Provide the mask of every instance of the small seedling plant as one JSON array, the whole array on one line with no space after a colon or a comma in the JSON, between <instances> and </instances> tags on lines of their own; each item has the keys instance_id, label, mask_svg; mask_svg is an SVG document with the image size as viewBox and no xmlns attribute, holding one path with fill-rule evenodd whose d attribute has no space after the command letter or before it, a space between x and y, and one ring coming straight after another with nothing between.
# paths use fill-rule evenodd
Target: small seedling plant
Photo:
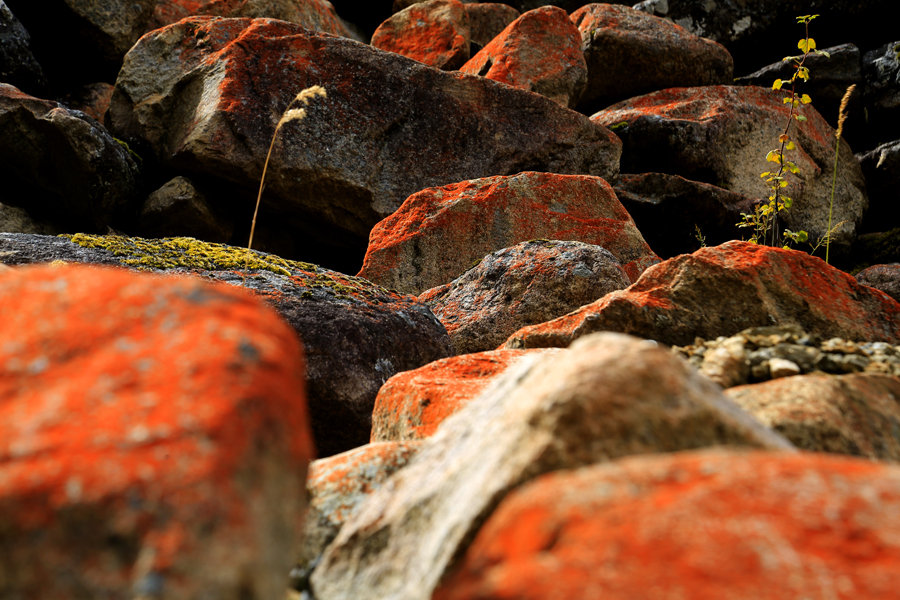
<instances>
[{"instance_id":1,"label":"small seedling plant","mask_svg":"<svg viewBox=\"0 0 900 600\"><path fill-rule=\"evenodd\" d=\"M800 173L799 167L789 159L787 153L796 149L796 144L791 138L791 128L795 121L799 124L807 120L801 112L801 107L811 103L810 95L798 93L800 83L808 81L810 76L806 61L812 53L829 56L827 52L816 49L816 41L809 36L809 23L820 15L804 15L797 18L798 23L804 25L805 35L798 42L797 46L803 54L785 57L783 62L793 62L794 72L789 80L775 79L772 90L788 90L790 94L784 96L783 103L791 105L784 129L778 138L779 146L767 153L766 160L777 165L777 170L764 172L760 175L765 181L771 193L767 200L756 205L752 213L742 213L742 219L738 227L751 229L752 233L748 241L759 244L776 245L780 243L785 249L794 243L800 243L808 241L808 233L802 230L794 232L787 228L779 233L778 220L779 214L791 208L794 199L784 194L784 190L788 187L787 172L796 175Z\"/></svg>"}]
</instances>

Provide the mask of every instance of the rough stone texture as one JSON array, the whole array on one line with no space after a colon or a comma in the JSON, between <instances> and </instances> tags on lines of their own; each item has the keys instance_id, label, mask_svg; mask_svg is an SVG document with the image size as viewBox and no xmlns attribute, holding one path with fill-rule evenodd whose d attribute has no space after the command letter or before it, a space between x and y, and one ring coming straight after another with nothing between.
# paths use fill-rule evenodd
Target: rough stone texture
<instances>
[{"instance_id":1,"label":"rough stone texture","mask_svg":"<svg viewBox=\"0 0 900 600\"><path fill-rule=\"evenodd\" d=\"M190 179L180 176L174 178L148 196L141 210L137 228L143 237L187 236L214 242L227 242L233 233L234 225L230 220L217 214L203 193L196 188Z\"/></svg>"},{"instance_id":2,"label":"rough stone texture","mask_svg":"<svg viewBox=\"0 0 900 600\"><path fill-rule=\"evenodd\" d=\"M309 508L306 513L303 540L297 563L308 572L326 547L335 537L343 524L353 513L363 500L382 485L392 474L406 465L422 444L417 441L371 443L337 455L314 461L310 464L307 485Z\"/></svg>"},{"instance_id":3,"label":"rough stone texture","mask_svg":"<svg viewBox=\"0 0 900 600\"><path fill-rule=\"evenodd\" d=\"M586 465L635 453L664 452L723 444L782 449L793 447L728 401L715 385L696 374L690 366L654 344L617 334L602 334L580 341L559 354L524 358L497 379L490 389L446 421L410 462L360 506L326 551L312 579L317 595L327 598L427 599L470 538L509 490L544 472Z\"/></svg>"},{"instance_id":4,"label":"rough stone texture","mask_svg":"<svg viewBox=\"0 0 900 600\"><path fill-rule=\"evenodd\" d=\"M45 87L47 83L40 65L34 56L30 47L30 36L5 3L0 0L0 82L7 83L32 93L38 93Z\"/></svg>"},{"instance_id":5,"label":"rough stone texture","mask_svg":"<svg viewBox=\"0 0 900 600\"><path fill-rule=\"evenodd\" d=\"M751 86L711 86L700 88L672 88L624 101L595 114L591 120L607 125L622 124L615 132L623 141L622 171L633 173L656 171L675 174L716 185L747 196L764 199L771 193L760 173L776 170L776 164L766 161L767 152L778 147L778 139L788 122L793 122L789 134L797 148L786 152L787 158L799 167L799 175L788 174L785 193L794 199L793 207L782 213L781 224L794 230L807 230L812 241L818 239L827 229L834 163L835 132L810 104L800 109L807 121L800 123L790 121L788 104L782 102L785 92ZM841 139L832 223L843 223L833 234L831 251L848 246L868 204L862 172L848 145Z\"/></svg>"},{"instance_id":6,"label":"rough stone texture","mask_svg":"<svg viewBox=\"0 0 900 600\"><path fill-rule=\"evenodd\" d=\"M888 599L896 596L895 574L900 564L900 470L895 466L817 454L739 453L720 450L628 458L609 464L549 474L512 492L487 522L468 551L457 574L446 581L434 600L543 600L547 598L598 598L624 600L637 598L711 600L776 600L785 598Z\"/></svg>"},{"instance_id":7,"label":"rough stone texture","mask_svg":"<svg viewBox=\"0 0 900 600\"><path fill-rule=\"evenodd\" d=\"M515 350L501 349L451 357L432 362L419 368L394 375L379 390L373 411L371 441L393 441L418 440L430 437L444 420L465 406L485 390L492 380L520 359L530 354L561 351L557 349Z\"/></svg>"},{"instance_id":8,"label":"rough stone texture","mask_svg":"<svg viewBox=\"0 0 900 600\"><path fill-rule=\"evenodd\" d=\"M591 3L571 13L571 20L579 29L588 70L588 81L580 103L583 111L589 112L627 98L664 88L712 85L730 83L734 74L731 56L725 48L716 42L696 36L669 21L623 6L613 4Z\"/></svg>"},{"instance_id":9,"label":"rough stone texture","mask_svg":"<svg viewBox=\"0 0 900 600\"><path fill-rule=\"evenodd\" d=\"M34 220L24 209L8 205L0 204L0 232L27 233L33 233L50 235L54 235L60 233L58 229L46 223Z\"/></svg>"},{"instance_id":10,"label":"rough stone texture","mask_svg":"<svg viewBox=\"0 0 900 600\"><path fill-rule=\"evenodd\" d=\"M371 232L369 246L359 275L385 286L408 292L417 293L450 282L476 264L489 253L532 239L572 240L600 246L608 250L619 260L630 280L634 281L644 269L658 261L609 185L601 177L571 176L548 173L525 172L514 176L490 177L424 190L409 197L395 213L376 225Z\"/></svg>"},{"instance_id":11,"label":"rough stone texture","mask_svg":"<svg viewBox=\"0 0 900 600\"><path fill-rule=\"evenodd\" d=\"M407 196L430 186L531 169L612 177L618 170L619 144L612 132L544 98L477 77L439 71L403 57L348 40L310 32L292 24L269 20L190 18L146 36L129 52L119 77L110 110L112 129L121 137L142 139L165 164L185 172L210 173L230 180L247 189L247 204L255 197L266 153L277 121L297 92L315 83L324 86L329 97L311 103L305 120L283 126L267 170L264 207L295 227L297 233L332 244L341 235L364 241L375 223L397 209Z\"/></svg>"},{"instance_id":12,"label":"rough stone texture","mask_svg":"<svg viewBox=\"0 0 900 600\"><path fill-rule=\"evenodd\" d=\"M399 54L439 69L452 70L457 69L468 60L470 55L469 42L470 35L468 14L463 4L457 0L428 0L413 5L398 12L381 24L372 35L371 45L377 48Z\"/></svg>"},{"instance_id":13,"label":"rough stone texture","mask_svg":"<svg viewBox=\"0 0 900 600\"><path fill-rule=\"evenodd\" d=\"M819 373L776 379L767 382L730 388L726 391L726 395L765 424L783 435L800 449L816 452L827 452L852 455L878 460L900 461L900 377L870 373L836 376Z\"/></svg>"},{"instance_id":14,"label":"rough stone texture","mask_svg":"<svg viewBox=\"0 0 900 600\"><path fill-rule=\"evenodd\" d=\"M510 24L481 50L460 68L462 72L481 76L545 96L564 106L574 106L582 94L587 78L587 67L579 33L564 10L557 7L548 6L526 12Z\"/></svg>"},{"instance_id":15,"label":"rough stone texture","mask_svg":"<svg viewBox=\"0 0 900 600\"><path fill-rule=\"evenodd\" d=\"M878 289L889 295L895 300L900 302L900 263L874 265L857 273L856 278L858 282L864 285Z\"/></svg>"},{"instance_id":16,"label":"rough stone texture","mask_svg":"<svg viewBox=\"0 0 900 600\"><path fill-rule=\"evenodd\" d=\"M896 113L900 105L900 59L897 54L900 41L893 41L875 50L865 53L863 57L863 71L865 82L865 102L873 136L878 143L900 138L900 126L896 121Z\"/></svg>"},{"instance_id":17,"label":"rough stone texture","mask_svg":"<svg viewBox=\"0 0 900 600\"><path fill-rule=\"evenodd\" d=\"M900 171L900 139L880 145L872 150L857 156L865 177L870 203L862 228L867 231L883 232L895 227L900 227Z\"/></svg>"},{"instance_id":18,"label":"rough stone texture","mask_svg":"<svg viewBox=\"0 0 900 600\"><path fill-rule=\"evenodd\" d=\"M83 85L61 98L61 103L72 109L78 110L83 112L100 123L105 122L105 115L108 110L114 88L112 84L99 82Z\"/></svg>"},{"instance_id":19,"label":"rough stone texture","mask_svg":"<svg viewBox=\"0 0 900 600\"><path fill-rule=\"evenodd\" d=\"M507 340L506 347L528 347L568 346L574 339L595 331L618 331L656 340L668 344L689 344L697 337L709 339L736 333L750 327L774 324L796 324L815 335L900 343L900 304L885 294L861 285L851 276L803 252L733 241L716 247L702 248L692 254L678 256L648 269L636 283L624 290L611 293L594 303L547 323L523 328Z\"/></svg>"},{"instance_id":20,"label":"rough stone texture","mask_svg":"<svg viewBox=\"0 0 900 600\"><path fill-rule=\"evenodd\" d=\"M695 250L702 245L698 237L703 237L703 244L711 246L735 239L742 231L735 225L741 221L741 213L751 213L756 199L709 184L663 173L621 174L614 188L617 196L634 220L636 225L655 252L664 258Z\"/></svg>"},{"instance_id":21,"label":"rough stone texture","mask_svg":"<svg viewBox=\"0 0 900 600\"><path fill-rule=\"evenodd\" d=\"M23 208L34 217L71 230L100 230L134 206L137 199L138 168L128 151L95 121L78 112L71 111L53 102L31 97L12 86L0 83L0 178L3 182L0 202Z\"/></svg>"},{"instance_id":22,"label":"rough stone texture","mask_svg":"<svg viewBox=\"0 0 900 600\"><path fill-rule=\"evenodd\" d=\"M113 264L135 268L183 272L243 287L267 300L302 339L308 356L307 382L310 415L319 457L337 453L366 443L370 436L372 407L379 388L393 374L451 355L449 336L427 306L412 297L388 291L362 279L337 273L311 264L285 260L273 255L185 238L167 238L160 240L107 236L76 236L72 239L16 234L0 234L0 262L12 265L53 260Z\"/></svg>"},{"instance_id":23,"label":"rough stone texture","mask_svg":"<svg viewBox=\"0 0 900 600\"><path fill-rule=\"evenodd\" d=\"M592 302L615 290L625 289L630 283L618 260L606 250L598 246L570 241L535 240L491 253L477 265L450 283L427 291L419 296L419 300L428 305L447 330L456 353L461 354L490 350L500 345L512 334L523 326L546 322Z\"/></svg>"},{"instance_id":24,"label":"rough stone texture","mask_svg":"<svg viewBox=\"0 0 900 600\"><path fill-rule=\"evenodd\" d=\"M164 597L174 599L258 597L275 598L282 593L305 509L304 478L312 450L305 405L302 351L295 334L265 304L234 288L185 277L163 277L117 269L71 265L0 270L0 457L0 596L7 598L97 598Z\"/></svg>"},{"instance_id":25,"label":"rough stone texture","mask_svg":"<svg viewBox=\"0 0 900 600\"><path fill-rule=\"evenodd\" d=\"M481 47L485 46L505 29L511 23L520 16L520 12L507 4L497 3L475 3L466 5L466 11L469 17L470 29L470 41Z\"/></svg>"}]
</instances>

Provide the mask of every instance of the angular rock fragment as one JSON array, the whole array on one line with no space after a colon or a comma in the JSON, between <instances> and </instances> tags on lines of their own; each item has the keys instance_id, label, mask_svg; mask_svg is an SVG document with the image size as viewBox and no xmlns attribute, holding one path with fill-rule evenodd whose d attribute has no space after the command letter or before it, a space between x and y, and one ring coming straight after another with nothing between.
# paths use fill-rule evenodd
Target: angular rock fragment
<instances>
[{"instance_id":1,"label":"angular rock fragment","mask_svg":"<svg viewBox=\"0 0 900 600\"><path fill-rule=\"evenodd\" d=\"M450 70L459 69L469 58L469 18L464 6L459 0L428 0L424 2L418 2L396 13L377 28L372 36L371 45L382 50L396 53L439 69Z\"/></svg>"}]
</instances>

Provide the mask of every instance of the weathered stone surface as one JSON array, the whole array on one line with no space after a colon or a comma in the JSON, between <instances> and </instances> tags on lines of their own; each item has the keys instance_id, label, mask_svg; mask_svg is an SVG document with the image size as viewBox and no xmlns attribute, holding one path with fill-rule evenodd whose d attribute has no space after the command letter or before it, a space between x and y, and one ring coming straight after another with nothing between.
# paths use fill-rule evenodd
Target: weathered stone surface
<instances>
[{"instance_id":1,"label":"weathered stone surface","mask_svg":"<svg viewBox=\"0 0 900 600\"><path fill-rule=\"evenodd\" d=\"M428 305L447 330L456 353L461 354L489 350L497 347L521 327L548 321L595 301L610 292L626 288L630 283L618 260L606 250L598 246L570 241L534 240L491 253L478 264L450 283L427 291L419 296L419 300Z\"/></svg>"},{"instance_id":2,"label":"weathered stone surface","mask_svg":"<svg viewBox=\"0 0 900 600\"><path fill-rule=\"evenodd\" d=\"M0 204L0 232L27 233L34 233L52 235L60 233L58 229L46 223L34 220L24 209L17 207Z\"/></svg>"},{"instance_id":3,"label":"weathered stone surface","mask_svg":"<svg viewBox=\"0 0 900 600\"><path fill-rule=\"evenodd\" d=\"M764 199L771 193L760 173L773 170L775 163L765 161L768 152L776 148L787 123L793 123L789 134L797 148L786 152L787 158L799 167L799 175L787 173L785 194L794 199L793 208L782 213L781 223L794 230L807 230L812 241L818 239L827 229L834 163L835 141L834 131L810 104L800 109L807 121L800 123L791 122L789 105L782 102L784 92L750 86L711 86L700 88L672 88L624 101L595 114L591 120L607 125L622 124L615 132L623 141L622 170L629 173L663 172L713 184L747 196ZM832 236L832 251L850 245L868 203L861 170L846 142L841 140L834 200L833 223L842 223Z\"/></svg>"},{"instance_id":4,"label":"weathered stone surface","mask_svg":"<svg viewBox=\"0 0 900 600\"><path fill-rule=\"evenodd\" d=\"M75 236L71 239L0 233L0 263L13 264L59 260L111 264L144 269L173 270L244 287L265 299L292 326L304 343L308 359L307 377L310 416L319 457L334 454L366 443L370 436L372 407L379 388L391 375L451 355L449 336L428 308L413 297L388 291L362 279L337 273L311 264L285 260L273 255L185 238L153 240L112 236Z\"/></svg>"},{"instance_id":5,"label":"weathered stone surface","mask_svg":"<svg viewBox=\"0 0 900 600\"><path fill-rule=\"evenodd\" d=\"M457 69L469 59L469 18L464 6L459 0L429 0L416 3L398 12L381 24L374 32L370 44L377 48L399 54L439 69L452 70Z\"/></svg>"},{"instance_id":6,"label":"weathered stone surface","mask_svg":"<svg viewBox=\"0 0 900 600\"><path fill-rule=\"evenodd\" d=\"M523 328L507 340L506 347L566 347L576 338L597 331L618 331L673 344L689 344L697 337L708 339L736 333L750 327L793 323L818 336L900 343L900 304L885 294L860 285L853 277L803 252L733 241L716 247L702 248L692 254L677 256L647 270L638 281L625 290L611 293L594 303L547 323Z\"/></svg>"},{"instance_id":7,"label":"weathered stone surface","mask_svg":"<svg viewBox=\"0 0 900 600\"><path fill-rule=\"evenodd\" d=\"M678 254L692 252L703 244L711 246L720 244L733 239L741 232L737 225L741 220L741 213L751 213L756 199L717 186L664 173L621 174L614 188L617 196L634 220L638 228L651 246L661 257L668 258Z\"/></svg>"},{"instance_id":8,"label":"weathered stone surface","mask_svg":"<svg viewBox=\"0 0 900 600\"><path fill-rule=\"evenodd\" d=\"M270 308L240 290L187 277L163 277L117 269L71 265L25 267L0 271L0 456L0 596L7 598L123 598L138 597L195 598L280 597L297 543L305 505L304 479L312 448L305 406L302 349L295 335Z\"/></svg>"},{"instance_id":9,"label":"weathered stone surface","mask_svg":"<svg viewBox=\"0 0 900 600\"><path fill-rule=\"evenodd\" d=\"M588 597L621 600L640 598L714 600L775 600L788 597L889 599L895 595L894 575L900 563L900 471L896 466L817 454L738 453L722 450L626 458L611 464L546 475L512 492L483 527L462 562L459 572L445 581L435 600L582 598Z\"/></svg>"},{"instance_id":10,"label":"weathered stone surface","mask_svg":"<svg viewBox=\"0 0 900 600\"><path fill-rule=\"evenodd\" d=\"M80 113L71 111L53 102L32 97L9 85L0 83L0 178L3 182L0 202L24 208L35 218L75 230L100 230L133 207L137 200L139 170L128 151L95 121Z\"/></svg>"},{"instance_id":11,"label":"weathered stone surface","mask_svg":"<svg viewBox=\"0 0 900 600\"><path fill-rule=\"evenodd\" d=\"M520 16L520 12L507 4L487 2L489 3L471 3L466 5L466 11L469 15L470 31L470 41L482 47L486 45L498 35L511 23Z\"/></svg>"},{"instance_id":12,"label":"weathered stone surface","mask_svg":"<svg viewBox=\"0 0 900 600\"><path fill-rule=\"evenodd\" d=\"M447 420L409 463L363 503L328 548L312 579L317 595L327 598L429 599L442 576L508 490L544 472L586 465L635 453L661 452L723 444L780 449L793 447L728 401L714 384L700 377L685 363L655 344L616 334L602 334L580 341L561 353L524 358L498 378L491 388Z\"/></svg>"},{"instance_id":13,"label":"weathered stone surface","mask_svg":"<svg viewBox=\"0 0 900 600\"><path fill-rule=\"evenodd\" d=\"M881 145L870 151L857 155L865 178L870 201L869 209L866 214L863 226L866 231L886 231L895 227L900 227L900 202L898 202L898 190L900 190L900 140L895 140Z\"/></svg>"},{"instance_id":14,"label":"weathered stone surface","mask_svg":"<svg viewBox=\"0 0 900 600\"><path fill-rule=\"evenodd\" d=\"M896 301L900 302L900 263L874 265L857 273L856 278L858 282L864 285L878 289L884 292L890 296Z\"/></svg>"},{"instance_id":15,"label":"weathered stone surface","mask_svg":"<svg viewBox=\"0 0 900 600\"><path fill-rule=\"evenodd\" d=\"M191 18L143 37L127 56L109 109L113 130L122 138L143 140L164 163L183 172L209 173L233 181L247 190L247 205L252 204L275 123L298 91L316 83L325 87L329 96L308 106L306 119L283 127L268 167L263 209L278 214L301 234L332 245L340 235L362 241L376 222L396 210L407 196L430 186L531 169L612 177L618 171L619 143L610 131L546 99L477 77L443 72L399 56L348 40L310 32L292 24L270 20Z\"/></svg>"},{"instance_id":16,"label":"weathered stone surface","mask_svg":"<svg viewBox=\"0 0 900 600\"><path fill-rule=\"evenodd\" d=\"M418 441L371 443L340 454L314 461L310 464L307 485L309 505L305 518L302 547L297 558L299 570L308 578L318 558L327 546L335 537L343 524L353 513L363 500L382 485L392 474L406 465L422 444Z\"/></svg>"},{"instance_id":17,"label":"weathered stone surface","mask_svg":"<svg viewBox=\"0 0 900 600\"><path fill-rule=\"evenodd\" d=\"M864 54L862 61L865 84L865 96L867 116L870 120L873 137L878 142L886 142L900 137L900 127L896 122L895 114L900 105L900 58L896 55L900 41L894 41Z\"/></svg>"},{"instance_id":18,"label":"weathered stone surface","mask_svg":"<svg viewBox=\"0 0 900 600\"><path fill-rule=\"evenodd\" d=\"M3 0L0 0L0 81L17 87L32 93L38 93L45 87L47 83L40 65L33 55L30 45L30 36Z\"/></svg>"},{"instance_id":19,"label":"weathered stone surface","mask_svg":"<svg viewBox=\"0 0 900 600\"><path fill-rule=\"evenodd\" d=\"M712 85L730 83L733 76L733 64L729 52L718 43L694 35L670 21L617 4L591 3L571 13L571 20L579 29L588 70L588 81L579 106L585 111L595 110L624 99L665 88Z\"/></svg>"},{"instance_id":20,"label":"weathered stone surface","mask_svg":"<svg viewBox=\"0 0 900 600\"><path fill-rule=\"evenodd\" d=\"M502 349L445 358L412 370L399 373L390 378L379 390L373 411L371 442L417 440L430 437L444 420L462 408L484 391L491 381L520 359L529 354L562 351L557 349L513 350Z\"/></svg>"},{"instance_id":21,"label":"weathered stone surface","mask_svg":"<svg viewBox=\"0 0 900 600\"><path fill-rule=\"evenodd\" d=\"M581 36L562 8L548 6L526 12L516 19L474 56L460 68L462 72L481 76L529 91L541 94L564 106L574 106L582 94L587 78L587 67L581 45Z\"/></svg>"},{"instance_id":22,"label":"weathered stone surface","mask_svg":"<svg viewBox=\"0 0 900 600\"><path fill-rule=\"evenodd\" d=\"M561 175L550 173L525 172L514 176L488 177L421 191L409 197L395 213L376 225L371 232L369 246L359 275L382 285L403 291L417 293L450 282L492 252L534 239L573 240L604 247L617 258L631 281L658 259L646 243L609 184L599 177Z\"/></svg>"},{"instance_id":23,"label":"weathered stone surface","mask_svg":"<svg viewBox=\"0 0 900 600\"><path fill-rule=\"evenodd\" d=\"M819 373L776 379L767 382L730 388L726 391L726 395L765 424L786 437L800 449L816 452L827 452L859 456L877 460L900 461L900 377L870 373L836 376Z\"/></svg>"},{"instance_id":24,"label":"weathered stone surface","mask_svg":"<svg viewBox=\"0 0 900 600\"><path fill-rule=\"evenodd\" d=\"M233 233L234 225L228 218L217 214L203 193L187 177L177 176L149 195L141 209L137 228L142 236L153 237L186 236L214 242L227 242Z\"/></svg>"}]
</instances>

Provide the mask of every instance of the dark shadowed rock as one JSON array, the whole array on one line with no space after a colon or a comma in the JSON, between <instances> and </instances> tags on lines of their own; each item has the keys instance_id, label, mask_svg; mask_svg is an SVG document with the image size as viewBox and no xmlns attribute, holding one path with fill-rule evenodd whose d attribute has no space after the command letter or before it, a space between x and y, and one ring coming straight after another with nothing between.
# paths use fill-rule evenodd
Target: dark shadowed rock
<instances>
[{"instance_id":1,"label":"dark shadowed rock","mask_svg":"<svg viewBox=\"0 0 900 600\"><path fill-rule=\"evenodd\" d=\"M0 178L3 182L0 202L24 208L34 217L70 231L85 230L105 230L106 226L133 209L138 199L138 167L126 148L119 143L96 121L79 112L69 110L53 102L32 97L7 84L0 83Z\"/></svg>"},{"instance_id":2,"label":"dark shadowed rock","mask_svg":"<svg viewBox=\"0 0 900 600\"><path fill-rule=\"evenodd\" d=\"M779 147L778 139L788 123L792 123L789 135L797 147L784 153L799 169L799 175L787 173L785 194L794 200L792 208L783 212L780 222L791 229L808 231L811 240L817 240L827 229L835 152L835 132L810 104L800 109L807 121L797 124L789 119L790 106L782 101L786 92L750 86L711 86L700 88L671 88L624 101L595 114L591 119L608 126L620 124L615 131L623 142L622 171L631 173L650 172L670 173L715 185L754 198L767 198L771 192L760 173L775 170L775 163L765 161L768 152ZM841 139L834 201L833 224L841 223L833 234L831 251L846 251L868 204L862 172L848 144Z\"/></svg>"},{"instance_id":3,"label":"dark shadowed rock","mask_svg":"<svg viewBox=\"0 0 900 600\"><path fill-rule=\"evenodd\" d=\"M282 594L305 510L304 479L313 450L305 401L303 352L294 332L268 307L242 290L185 276L160 276L92 265L28 266L0 271L0 448L0 596L7 598L275 598Z\"/></svg>"},{"instance_id":4,"label":"dark shadowed rock","mask_svg":"<svg viewBox=\"0 0 900 600\"><path fill-rule=\"evenodd\" d=\"M862 226L864 230L874 232L883 231L900 226L900 166L900 139L880 145L872 150L857 156L865 177L870 204Z\"/></svg>"},{"instance_id":5,"label":"dark shadowed rock","mask_svg":"<svg viewBox=\"0 0 900 600\"><path fill-rule=\"evenodd\" d=\"M619 143L610 131L547 99L477 77L439 71L403 57L342 38L313 33L298 26L271 20L192 18L145 36L129 53L119 77L110 110L111 124L117 135L146 143L163 163L178 170L222 176L247 190L247 205L252 205L275 124L298 91L314 84L323 85L328 95L309 104L306 119L283 126L268 168L263 206L296 228L297 234L330 244L364 241L373 225L397 209L407 196L425 188L471 178L535 169L611 177L618 172Z\"/></svg>"},{"instance_id":6,"label":"dark shadowed rock","mask_svg":"<svg viewBox=\"0 0 900 600\"><path fill-rule=\"evenodd\" d=\"M617 334L601 334L579 341L566 351L523 358L497 378L488 389L447 420L420 449L415 458L361 505L326 551L312 579L317 595L326 598L427 600L478 529L509 490L543 473L601 462L632 454L674 451L716 445L729 445L788 450L793 447L726 399L715 385L699 376L685 362L652 343Z\"/></svg>"},{"instance_id":7,"label":"dark shadowed rock","mask_svg":"<svg viewBox=\"0 0 900 600\"><path fill-rule=\"evenodd\" d=\"M264 298L291 325L303 342L308 359L308 393L312 427L320 457L365 444L370 436L372 407L379 388L391 376L449 355L452 351L447 333L428 308L413 297L382 289L368 281L338 273L310 264L284 260L273 255L185 238L154 240L113 236L75 236L70 239L20 234L0 234L0 262L13 265L56 260L120 265L133 268L182 272L243 287Z\"/></svg>"},{"instance_id":8,"label":"dark shadowed rock","mask_svg":"<svg viewBox=\"0 0 900 600\"><path fill-rule=\"evenodd\" d=\"M900 303L900 263L893 263L891 264L882 264L870 266L856 274L856 278L858 282L864 285L875 288L886 293Z\"/></svg>"},{"instance_id":9,"label":"dark shadowed rock","mask_svg":"<svg viewBox=\"0 0 900 600\"><path fill-rule=\"evenodd\" d=\"M17 87L33 94L41 92L46 87L46 82L42 68L34 56L30 47L30 36L5 3L0 0L0 81Z\"/></svg>"},{"instance_id":10,"label":"dark shadowed rock","mask_svg":"<svg viewBox=\"0 0 900 600\"><path fill-rule=\"evenodd\" d=\"M101 82L96 82L83 85L68 93L59 101L71 109L83 112L100 123L105 123L105 114L108 110L114 88L112 84Z\"/></svg>"},{"instance_id":11,"label":"dark shadowed rock","mask_svg":"<svg viewBox=\"0 0 900 600\"><path fill-rule=\"evenodd\" d=\"M421 293L419 300L427 304L447 330L456 353L461 354L490 350L502 344L510 335L523 326L548 321L592 302L615 290L625 289L630 283L618 260L610 253L601 247L574 241L537 240L522 243L489 254L477 265L450 283Z\"/></svg>"},{"instance_id":12,"label":"dark shadowed rock","mask_svg":"<svg viewBox=\"0 0 900 600\"><path fill-rule=\"evenodd\" d=\"M519 11L506 4L489 2L490 3L471 3L466 5L466 11L469 15L470 29L470 41L481 47L485 46L499 34L520 15Z\"/></svg>"},{"instance_id":13,"label":"dark shadowed rock","mask_svg":"<svg viewBox=\"0 0 900 600\"><path fill-rule=\"evenodd\" d=\"M445 581L434 600L583 598L588 597L621 600L640 598L677 599L777 600L788 597L835 598L860 597L887 600L897 592L892 582L900 561L900 474L897 466L811 453L709 451L625 458L611 464L549 474L514 490L490 517L461 561L460 571Z\"/></svg>"},{"instance_id":14,"label":"dark shadowed rock","mask_svg":"<svg viewBox=\"0 0 900 600\"><path fill-rule=\"evenodd\" d=\"M147 237L156 237L187 236L213 242L228 242L235 227L230 220L217 214L203 193L187 178L179 176L171 180L157 190L150 194L141 209L137 228L141 235Z\"/></svg>"},{"instance_id":15,"label":"dark shadowed rock","mask_svg":"<svg viewBox=\"0 0 900 600\"><path fill-rule=\"evenodd\" d=\"M61 233L59 229L44 222L37 221L25 210L19 207L0 204L0 232L21 233L30 233L50 235Z\"/></svg>"},{"instance_id":16,"label":"dark shadowed rock","mask_svg":"<svg viewBox=\"0 0 900 600\"><path fill-rule=\"evenodd\" d=\"M733 241L716 247L702 248L692 254L678 256L648 269L637 282L625 290L611 293L598 301L570 314L544 324L523 328L506 342L508 348L566 346L573 340L594 331L619 331L672 344L689 344L698 336L707 339L730 335L750 327L793 323L816 335L898 343L900 339L900 304L885 294L860 285L853 277L803 252Z\"/></svg>"},{"instance_id":17,"label":"dark shadowed rock","mask_svg":"<svg viewBox=\"0 0 900 600\"><path fill-rule=\"evenodd\" d=\"M713 85L731 83L733 67L731 57L724 47L710 40L701 38L666 20L623 6L601 3L591 3L571 13L571 19L579 30L588 70L588 81L580 103L581 111L590 112L626 98L670 87Z\"/></svg>"},{"instance_id":18,"label":"dark shadowed rock","mask_svg":"<svg viewBox=\"0 0 900 600\"><path fill-rule=\"evenodd\" d=\"M727 390L726 395L765 424L783 435L800 449L815 452L827 452L852 455L878 460L900 461L900 377L870 373L835 376L818 373L777 379L762 383L734 387Z\"/></svg>"},{"instance_id":19,"label":"dark shadowed rock","mask_svg":"<svg viewBox=\"0 0 900 600\"><path fill-rule=\"evenodd\" d=\"M372 35L371 45L377 48L399 54L439 69L452 70L457 69L467 61L470 55L469 41L469 18L464 6L459 0L429 0L416 3L398 12L381 24Z\"/></svg>"},{"instance_id":20,"label":"dark shadowed rock","mask_svg":"<svg viewBox=\"0 0 900 600\"><path fill-rule=\"evenodd\" d=\"M560 175L549 173L526 172L510 177L490 177L424 190L409 197L400 209L372 229L369 246L360 275L384 286L416 293L450 282L473 266L489 253L533 239L574 240L603 247L617 258L631 281L658 259L644 240L607 182L597 177Z\"/></svg>"},{"instance_id":21,"label":"dark shadowed rock","mask_svg":"<svg viewBox=\"0 0 900 600\"><path fill-rule=\"evenodd\" d=\"M900 49L900 41L893 41L863 55L863 73L865 81L865 99L867 118L871 125L870 129L872 138L878 143L894 140L900 137L900 127L895 116L900 104L900 59L897 54Z\"/></svg>"},{"instance_id":22,"label":"dark shadowed rock","mask_svg":"<svg viewBox=\"0 0 900 600\"><path fill-rule=\"evenodd\" d=\"M460 68L462 72L481 76L526 90L541 94L564 106L574 106L582 94L587 78L587 68L581 45L581 37L565 11L557 7L548 6L526 12L511 23L481 50Z\"/></svg>"}]
</instances>

